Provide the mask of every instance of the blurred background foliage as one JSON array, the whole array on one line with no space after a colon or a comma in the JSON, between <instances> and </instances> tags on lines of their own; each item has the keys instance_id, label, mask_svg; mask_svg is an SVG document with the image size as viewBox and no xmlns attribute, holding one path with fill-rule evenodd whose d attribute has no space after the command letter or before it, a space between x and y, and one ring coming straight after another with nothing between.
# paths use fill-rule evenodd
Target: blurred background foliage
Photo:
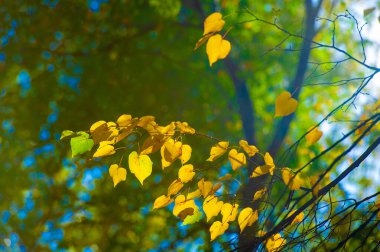
<instances>
[{"instance_id":1,"label":"blurred background foliage","mask_svg":"<svg viewBox=\"0 0 380 252\"><path fill-rule=\"evenodd\" d=\"M178 220L165 210L150 212L153 200L167 190L175 172L169 171L163 176L157 170L143 187L130 177L114 189L108 174L108 160L89 161L86 157L71 159L68 143L58 141L62 130L87 130L92 123L98 120L116 121L117 116L126 113L134 116L153 115L163 125L172 121L186 121L198 131L223 139L234 141L244 138L232 80L221 61L209 68L204 46L193 52L194 43L202 36L203 22L201 11L206 15L220 10L231 29L227 36L233 47L230 57L242 68L238 75L246 81L256 112L257 146L264 151L267 147L276 121L273 117L275 97L290 84L296 69L298 49L303 41L290 39L283 46L286 50L270 50L286 37L278 30L258 22L243 22L252 19L244 10L248 8L262 19L276 21L291 32L303 33L304 1L262 1L122 0L118 1L98 0L79 1L39 0L2 1L0 8L0 120L0 251L31 251L54 250L88 251L207 250L220 248L218 242L209 244L208 225L204 222L188 227L179 227ZM301 102L285 144L292 143L358 87L355 81L346 86L313 86L312 83L353 78L365 74L357 65L349 63L326 74L319 75L332 67L327 65L314 72L310 69L300 98ZM367 108L362 105L356 113L352 107L338 113L326 128L329 132L322 142L310 148L303 144L286 164L293 167L305 162L327 145L344 128L350 128L356 124L339 124L339 120L359 118ZM352 22L345 22L338 29L337 42L353 54L360 56L360 41ZM350 8L350 1L325 1L320 16L329 17ZM199 139L189 139L193 144L195 162L203 162L212 143ZM326 62L338 57L333 50L313 51L310 61ZM328 42L331 38L331 27L320 19L317 40ZM362 104L370 107L380 94L371 92ZM324 163L316 162L310 167L311 173ZM218 166L229 170L228 164L221 162Z\"/></svg>"}]
</instances>

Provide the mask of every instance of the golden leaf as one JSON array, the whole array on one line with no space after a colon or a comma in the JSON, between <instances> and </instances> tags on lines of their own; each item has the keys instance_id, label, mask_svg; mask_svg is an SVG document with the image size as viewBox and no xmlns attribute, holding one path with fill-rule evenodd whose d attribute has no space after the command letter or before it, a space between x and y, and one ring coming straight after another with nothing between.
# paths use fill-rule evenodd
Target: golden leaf
<instances>
[{"instance_id":1,"label":"golden leaf","mask_svg":"<svg viewBox=\"0 0 380 252\"><path fill-rule=\"evenodd\" d=\"M113 180L114 186L115 187L119 182L124 181L126 180L127 170L124 168L120 167L116 164L112 164L109 168L109 173Z\"/></svg>"},{"instance_id":2,"label":"golden leaf","mask_svg":"<svg viewBox=\"0 0 380 252\"><path fill-rule=\"evenodd\" d=\"M173 202L173 198L172 200L169 196L163 195L162 195L156 199L154 203L153 208L154 209L165 207L171 203Z\"/></svg>"},{"instance_id":3,"label":"golden leaf","mask_svg":"<svg viewBox=\"0 0 380 252\"><path fill-rule=\"evenodd\" d=\"M217 34L209 38L209 39L206 46L206 52L208 56L210 67L214 63L220 59L222 59L226 58L229 53L231 49L231 45L229 41L223 39L221 35Z\"/></svg>"},{"instance_id":4,"label":"golden leaf","mask_svg":"<svg viewBox=\"0 0 380 252\"><path fill-rule=\"evenodd\" d=\"M213 161L220 157L221 156L226 152L229 145L229 142L225 141L221 141L223 142L219 142L213 146L212 147L210 151L210 157L205 161Z\"/></svg>"},{"instance_id":5,"label":"golden leaf","mask_svg":"<svg viewBox=\"0 0 380 252\"><path fill-rule=\"evenodd\" d=\"M258 148L253 145L249 145L247 141L243 140L240 140L239 143L240 147L246 152L249 157L251 157L255 155L255 154L259 152Z\"/></svg>"},{"instance_id":6,"label":"golden leaf","mask_svg":"<svg viewBox=\"0 0 380 252\"><path fill-rule=\"evenodd\" d=\"M282 236L278 233L269 238L266 243L266 248L268 251L269 252L276 252L281 250L281 247L285 245L286 244L286 240L284 238L280 237Z\"/></svg>"},{"instance_id":7,"label":"golden leaf","mask_svg":"<svg viewBox=\"0 0 380 252\"><path fill-rule=\"evenodd\" d=\"M100 144L98 148L94 154L93 155L94 158L102 157L111 155L115 153L117 153L116 152L113 145L105 144L107 143L101 144L104 142L100 142Z\"/></svg>"},{"instance_id":8,"label":"golden leaf","mask_svg":"<svg viewBox=\"0 0 380 252\"><path fill-rule=\"evenodd\" d=\"M226 230L228 229L229 225L226 221L226 223L221 223L220 221L216 221L210 226L210 230L209 228L211 238L210 240L212 241L217 237L225 233Z\"/></svg>"},{"instance_id":9,"label":"golden leaf","mask_svg":"<svg viewBox=\"0 0 380 252\"><path fill-rule=\"evenodd\" d=\"M236 149L231 149L228 155L228 158L231 164L232 168L234 171L241 167L241 166L246 165L246 155L245 157L244 153L238 153Z\"/></svg>"},{"instance_id":10,"label":"golden leaf","mask_svg":"<svg viewBox=\"0 0 380 252\"><path fill-rule=\"evenodd\" d=\"M264 187L263 189L256 191L254 195L253 201L255 201L263 197L267 191L266 187L265 189Z\"/></svg>"},{"instance_id":11,"label":"golden leaf","mask_svg":"<svg viewBox=\"0 0 380 252\"><path fill-rule=\"evenodd\" d=\"M211 14L205 19L204 24L204 31L203 35L214 32L218 32L221 31L225 24L225 22L222 18L222 14L218 12L216 12Z\"/></svg>"},{"instance_id":12,"label":"golden leaf","mask_svg":"<svg viewBox=\"0 0 380 252\"><path fill-rule=\"evenodd\" d=\"M282 177L285 184L292 190L299 190L301 186L303 183L302 179L299 176L299 174L295 175L293 173L291 169L285 167L285 168L282 169Z\"/></svg>"},{"instance_id":13,"label":"golden leaf","mask_svg":"<svg viewBox=\"0 0 380 252\"><path fill-rule=\"evenodd\" d=\"M275 106L275 117L277 117L286 116L291 114L296 110L298 105L298 101L296 99L292 98L290 93L286 91L283 91L278 97L277 95Z\"/></svg>"},{"instance_id":14,"label":"golden leaf","mask_svg":"<svg viewBox=\"0 0 380 252\"><path fill-rule=\"evenodd\" d=\"M184 185L181 181L180 179L177 179L173 181L168 188L168 196L174 195L178 193L183 187Z\"/></svg>"},{"instance_id":15,"label":"golden leaf","mask_svg":"<svg viewBox=\"0 0 380 252\"><path fill-rule=\"evenodd\" d=\"M241 211L238 218L238 222L240 229L240 233L242 233L244 229L248 226L251 226L254 222L258 220L258 213L257 211L253 211L253 209L249 207L247 207L242 210Z\"/></svg>"},{"instance_id":16,"label":"golden leaf","mask_svg":"<svg viewBox=\"0 0 380 252\"><path fill-rule=\"evenodd\" d=\"M306 136L306 140L309 145L311 145L317 142L322 137L323 133L324 132L320 131L317 127L315 128L309 132ZM308 130L309 131L311 128L308 129Z\"/></svg>"},{"instance_id":17,"label":"golden leaf","mask_svg":"<svg viewBox=\"0 0 380 252\"><path fill-rule=\"evenodd\" d=\"M129 168L132 174L133 173L140 182L142 186L144 181L144 180L151 175L152 171L152 162L149 157L148 155L138 155L136 151L133 151L129 156Z\"/></svg>"},{"instance_id":18,"label":"golden leaf","mask_svg":"<svg viewBox=\"0 0 380 252\"><path fill-rule=\"evenodd\" d=\"M195 175L195 172L193 170L193 166L192 164L188 164L183 166L179 169L178 175L179 179L184 183L186 183L192 180Z\"/></svg>"},{"instance_id":19,"label":"golden leaf","mask_svg":"<svg viewBox=\"0 0 380 252\"><path fill-rule=\"evenodd\" d=\"M218 215L223 205L223 201L218 201L218 199L216 196L212 195L206 197L203 203L203 209L207 218L207 222L213 217Z\"/></svg>"},{"instance_id":20,"label":"golden leaf","mask_svg":"<svg viewBox=\"0 0 380 252\"><path fill-rule=\"evenodd\" d=\"M185 196L183 195L178 195L175 199L174 201L175 203L173 210L173 214L174 216L178 216L182 211L188 208L189 208L197 209L197 205L196 207L194 200L186 200Z\"/></svg>"},{"instance_id":21,"label":"golden leaf","mask_svg":"<svg viewBox=\"0 0 380 252\"><path fill-rule=\"evenodd\" d=\"M224 203L221 209L222 219L222 221L223 223L228 222L235 221L236 217L237 217L238 209L239 205L237 204L231 205L233 204L228 203Z\"/></svg>"},{"instance_id":22,"label":"golden leaf","mask_svg":"<svg viewBox=\"0 0 380 252\"><path fill-rule=\"evenodd\" d=\"M182 144L181 151L181 160L182 164L184 164L189 161L191 157L192 149L190 145L184 144L183 146Z\"/></svg>"}]
</instances>

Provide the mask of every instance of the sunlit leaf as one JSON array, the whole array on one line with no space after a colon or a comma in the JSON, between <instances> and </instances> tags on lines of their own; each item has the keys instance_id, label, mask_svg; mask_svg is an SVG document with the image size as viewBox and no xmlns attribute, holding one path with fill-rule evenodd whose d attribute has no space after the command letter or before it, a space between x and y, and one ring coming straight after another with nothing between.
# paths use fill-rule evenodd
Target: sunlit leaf
<instances>
[{"instance_id":1,"label":"sunlit leaf","mask_svg":"<svg viewBox=\"0 0 380 252\"><path fill-rule=\"evenodd\" d=\"M240 233L242 233L244 229L248 226L250 226L255 222L258 220L258 212L255 210L254 212L252 208L248 207L247 207L243 209L242 209L240 213L238 218L238 222L240 229Z\"/></svg>"},{"instance_id":2,"label":"sunlit leaf","mask_svg":"<svg viewBox=\"0 0 380 252\"><path fill-rule=\"evenodd\" d=\"M266 245L265 245L268 252L276 252L281 250L281 247L285 245L286 244L286 240L284 238L280 237L282 236L278 233L272 236L266 241Z\"/></svg>"},{"instance_id":3,"label":"sunlit leaf","mask_svg":"<svg viewBox=\"0 0 380 252\"><path fill-rule=\"evenodd\" d=\"M240 140L239 143L240 147L246 152L249 157L251 157L255 155L255 154L259 152L258 148L253 145L249 145L247 141L243 140Z\"/></svg>"},{"instance_id":4,"label":"sunlit leaf","mask_svg":"<svg viewBox=\"0 0 380 252\"><path fill-rule=\"evenodd\" d=\"M264 188L263 189L256 191L253 198L253 201L255 201L262 198L265 194L266 194L267 190L268 189Z\"/></svg>"},{"instance_id":5,"label":"sunlit leaf","mask_svg":"<svg viewBox=\"0 0 380 252\"><path fill-rule=\"evenodd\" d=\"M111 155L115 153L117 153L116 152L113 145L108 144L108 141L103 141L105 142L100 142L100 144L98 148L94 154L93 155L94 158L102 157Z\"/></svg>"},{"instance_id":6,"label":"sunlit leaf","mask_svg":"<svg viewBox=\"0 0 380 252\"><path fill-rule=\"evenodd\" d=\"M292 190L299 190L303 183L303 181L299 176L299 174L295 175L296 174L293 174L292 170L288 168L283 168L281 172L284 183Z\"/></svg>"},{"instance_id":7,"label":"sunlit leaf","mask_svg":"<svg viewBox=\"0 0 380 252\"><path fill-rule=\"evenodd\" d=\"M186 217L183 221L182 226L186 225L190 225L198 222L201 220L203 216L202 212L197 209L193 214L194 215L190 215L186 216Z\"/></svg>"},{"instance_id":8,"label":"sunlit leaf","mask_svg":"<svg viewBox=\"0 0 380 252\"><path fill-rule=\"evenodd\" d=\"M168 189L168 196L174 195L176 194L183 188L184 184L182 183L180 179L177 179L171 183Z\"/></svg>"},{"instance_id":9,"label":"sunlit leaf","mask_svg":"<svg viewBox=\"0 0 380 252\"><path fill-rule=\"evenodd\" d=\"M178 175L179 179L183 182L181 183L186 183L192 180L195 175L194 169L192 164L188 164L183 166L179 169Z\"/></svg>"},{"instance_id":10,"label":"sunlit leaf","mask_svg":"<svg viewBox=\"0 0 380 252\"><path fill-rule=\"evenodd\" d=\"M212 32L217 32L221 31L225 24L225 22L222 18L222 14L218 12L216 12L211 14L205 19L204 24L204 31L203 35L205 35Z\"/></svg>"},{"instance_id":11,"label":"sunlit leaf","mask_svg":"<svg viewBox=\"0 0 380 252\"><path fill-rule=\"evenodd\" d=\"M246 165L246 157L244 153L238 153L236 149L231 149L228 155L228 158L231 164L232 168L234 171L241 167L241 166Z\"/></svg>"},{"instance_id":12,"label":"sunlit leaf","mask_svg":"<svg viewBox=\"0 0 380 252\"><path fill-rule=\"evenodd\" d=\"M218 215L223 205L223 201L218 201L218 199L216 196L212 195L211 195L207 197L206 197L203 203L203 211L204 211L207 218L207 222L213 217Z\"/></svg>"},{"instance_id":13,"label":"sunlit leaf","mask_svg":"<svg viewBox=\"0 0 380 252\"><path fill-rule=\"evenodd\" d=\"M220 157L221 156L226 152L229 145L229 142L225 141L221 141L223 142L219 142L213 146L212 147L210 151L210 157L206 160L209 161L213 161Z\"/></svg>"},{"instance_id":14,"label":"sunlit leaf","mask_svg":"<svg viewBox=\"0 0 380 252\"><path fill-rule=\"evenodd\" d=\"M222 223L219 221L215 221L211 226L209 230L210 232L211 238L210 240L212 241L216 239L216 237L217 237L225 233L226 230L228 229L229 225L226 221L226 223Z\"/></svg>"},{"instance_id":15,"label":"sunlit leaf","mask_svg":"<svg viewBox=\"0 0 380 252\"><path fill-rule=\"evenodd\" d=\"M300 212L293 220L291 223L291 225L302 222L304 219L304 213L302 212ZM292 215L297 211L295 210L291 211L288 215L288 217Z\"/></svg>"},{"instance_id":16,"label":"sunlit leaf","mask_svg":"<svg viewBox=\"0 0 380 252\"><path fill-rule=\"evenodd\" d=\"M214 63L220 59L225 59L231 50L231 43L228 41L223 39L221 35L217 34L211 37L210 37L207 43L206 48L206 52L208 56L210 67Z\"/></svg>"},{"instance_id":17,"label":"sunlit leaf","mask_svg":"<svg viewBox=\"0 0 380 252\"><path fill-rule=\"evenodd\" d=\"M222 223L235 221L236 217L237 217L238 209L239 205L237 204L231 205L233 204L228 203L224 203L221 209L222 219Z\"/></svg>"},{"instance_id":18,"label":"sunlit leaf","mask_svg":"<svg viewBox=\"0 0 380 252\"><path fill-rule=\"evenodd\" d=\"M190 145L184 144L183 146L182 144L181 151L181 158L180 156L182 164L184 164L189 161L191 157L192 149Z\"/></svg>"},{"instance_id":19,"label":"sunlit leaf","mask_svg":"<svg viewBox=\"0 0 380 252\"><path fill-rule=\"evenodd\" d=\"M119 182L124 181L126 180L127 172L127 171L125 168L121 167L120 166L116 164L112 164L109 168L109 173L113 180L114 186L115 187Z\"/></svg>"},{"instance_id":20,"label":"sunlit leaf","mask_svg":"<svg viewBox=\"0 0 380 252\"><path fill-rule=\"evenodd\" d=\"M151 175L152 171L152 162L149 157L148 155L138 155L136 151L133 151L129 156L129 168L132 174L133 173L140 182L142 186L144 181L144 180Z\"/></svg>"},{"instance_id":21,"label":"sunlit leaf","mask_svg":"<svg viewBox=\"0 0 380 252\"><path fill-rule=\"evenodd\" d=\"M317 142L322 137L323 133L324 132L320 131L317 127L315 128L308 133L305 137L308 144L311 145Z\"/></svg>"},{"instance_id":22,"label":"sunlit leaf","mask_svg":"<svg viewBox=\"0 0 380 252\"><path fill-rule=\"evenodd\" d=\"M275 111L275 116L278 117L283 116L287 116L291 114L296 110L298 105L298 101L296 99L292 98L290 93L286 91L284 91L276 98Z\"/></svg>"},{"instance_id":23,"label":"sunlit leaf","mask_svg":"<svg viewBox=\"0 0 380 252\"><path fill-rule=\"evenodd\" d=\"M172 200L169 196L163 195L162 195L156 199L154 203L153 208L154 209L165 207L171 203L173 202L173 198Z\"/></svg>"},{"instance_id":24,"label":"sunlit leaf","mask_svg":"<svg viewBox=\"0 0 380 252\"><path fill-rule=\"evenodd\" d=\"M77 132L78 136L71 138L70 142L72 154L72 157L74 157L80 154L82 154L90 150L91 150L94 145L94 141L91 139L89 139L89 134L84 132Z\"/></svg>"}]
</instances>

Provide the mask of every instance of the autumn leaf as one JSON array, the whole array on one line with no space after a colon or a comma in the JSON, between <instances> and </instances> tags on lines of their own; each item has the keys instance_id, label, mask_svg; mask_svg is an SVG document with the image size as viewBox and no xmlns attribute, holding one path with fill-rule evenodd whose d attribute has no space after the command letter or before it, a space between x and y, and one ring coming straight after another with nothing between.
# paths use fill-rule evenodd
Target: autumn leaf
<instances>
[{"instance_id":1,"label":"autumn leaf","mask_svg":"<svg viewBox=\"0 0 380 252\"><path fill-rule=\"evenodd\" d=\"M321 186L320 181L318 184L319 176L311 176L310 179L310 181L312 185L312 193L314 197L318 197L319 195L319 191Z\"/></svg>"},{"instance_id":2,"label":"autumn leaf","mask_svg":"<svg viewBox=\"0 0 380 252\"><path fill-rule=\"evenodd\" d=\"M201 191L198 189L195 190L195 191L188 193L186 199L192 199L197 198L201 196Z\"/></svg>"},{"instance_id":3,"label":"autumn leaf","mask_svg":"<svg viewBox=\"0 0 380 252\"><path fill-rule=\"evenodd\" d=\"M303 181L297 173L297 175L293 174L292 170L288 168L283 168L281 172L284 183L292 190L299 190L303 183Z\"/></svg>"},{"instance_id":4,"label":"autumn leaf","mask_svg":"<svg viewBox=\"0 0 380 252\"><path fill-rule=\"evenodd\" d=\"M127 127L131 124L132 120L132 116L130 115L124 114L120 116L119 116L116 122L119 127Z\"/></svg>"},{"instance_id":5,"label":"autumn leaf","mask_svg":"<svg viewBox=\"0 0 380 252\"><path fill-rule=\"evenodd\" d=\"M273 175L275 166L273 159L269 153L267 151L264 156L265 165L262 165L255 168L250 177L252 178L255 177L261 176L266 174L269 173L272 175Z\"/></svg>"},{"instance_id":6,"label":"autumn leaf","mask_svg":"<svg viewBox=\"0 0 380 252\"><path fill-rule=\"evenodd\" d=\"M140 182L142 186L144 181L144 180L151 175L152 171L152 162L149 157L148 155L138 155L136 151L133 151L129 156L129 168L132 174L133 173Z\"/></svg>"},{"instance_id":7,"label":"autumn leaf","mask_svg":"<svg viewBox=\"0 0 380 252\"><path fill-rule=\"evenodd\" d=\"M292 98L290 93L286 91L284 91L276 98L275 109L275 117L287 116L291 114L296 110L298 105L298 101L296 99Z\"/></svg>"},{"instance_id":8,"label":"autumn leaf","mask_svg":"<svg viewBox=\"0 0 380 252\"><path fill-rule=\"evenodd\" d=\"M186 122L182 122L179 121L175 122L175 126L176 126L180 133L185 134L195 134L195 129L189 126L190 125Z\"/></svg>"},{"instance_id":9,"label":"autumn leaf","mask_svg":"<svg viewBox=\"0 0 380 252\"><path fill-rule=\"evenodd\" d=\"M222 14L218 12L216 12L211 14L205 19L204 24L204 31L203 35L214 32L218 32L221 31L225 24L225 22L222 18Z\"/></svg>"},{"instance_id":10,"label":"autumn leaf","mask_svg":"<svg viewBox=\"0 0 380 252\"><path fill-rule=\"evenodd\" d=\"M209 231L210 231L211 238L210 240L212 241L216 239L216 237L217 237L225 233L226 230L228 229L229 225L227 222L223 223L222 223L219 221L215 221L210 227Z\"/></svg>"},{"instance_id":11,"label":"autumn leaf","mask_svg":"<svg viewBox=\"0 0 380 252\"><path fill-rule=\"evenodd\" d=\"M300 212L292 221L290 225L291 225L302 222L304 219L304 213L302 212ZM287 216L288 217L292 215L297 211L295 210L291 211Z\"/></svg>"},{"instance_id":12,"label":"autumn leaf","mask_svg":"<svg viewBox=\"0 0 380 252\"><path fill-rule=\"evenodd\" d=\"M113 145L107 144L110 142L106 141L102 141L99 146L95 153L93 155L94 158L102 157L111 155L115 153L117 153L116 152Z\"/></svg>"},{"instance_id":13,"label":"autumn leaf","mask_svg":"<svg viewBox=\"0 0 380 252\"><path fill-rule=\"evenodd\" d=\"M213 161L220 157L221 156L226 152L229 145L229 142L225 141L220 141L222 142L219 142L213 146L212 147L210 151L210 157L205 161Z\"/></svg>"},{"instance_id":14,"label":"autumn leaf","mask_svg":"<svg viewBox=\"0 0 380 252\"><path fill-rule=\"evenodd\" d=\"M127 170L124 168L123 168L116 164L112 164L109 168L109 173L113 180L114 186L115 187L119 182L124 181L126 180Z\"/></svg>"},{"instance_id":15,"label":"autumn leaf","mask_svg":"<svg viewBox=\"0 0 380 252\"><path fill-rule=\"evenodd\" d=\"M174 140L170 138L165 142L161 148L161 151L160 151L162 159L161 161L162 163L162 169L164 169L172 164L181 154L181 152L182 142L178 141L175 142Z\"/></svg>"},{"instance_id":16,"label":"autumn leaf","mask_svg":"<svg viewBox=\"0 0 380 252\"><path fill-rule=\"evenodd\" d=\"M221 209L222 219L222 223L235 221L236 217L237 217L238 209L239 205L237 204L231 205L233 204L228 203L224 203Z\"/></svg>"},{"instance_id":17,"label":"autumn leaf","mask_svg":"<svg viewBox=\"0 0 380 252\"><path fill-rule=\"evenodd\" d=\"M183 187L184 185L181 181L180 179L177 179L173 181L168 188L168 196L174 195L178 193Z\"/></svg>"},{"instance_id":18,"label":"autumn leaf","mask_svg":"<svg viewBox=\"0 0 380 252\"><path fill-rule=\"evenodd\" d=\"M179 170L178 175L179 179L183 182L181 183L186 183L192 180L195 175L195 172L193 170L193 165L189 164L182 166Z\"/></svg>"},{"instance_id":19,"label":"autumn leaf","mask_svg":"<svg viewBox=\"0 0 380 252\"><path fill-rule=\"evenodd\" d=\"M184 195L178 195L175 199L174 201L175 203L173 210L173 214L174 216L178 216L182 211L188 208L196 209L198 208L195 203L194 200L187 200Z\"/></svg>"},{"instance_id":20,"label":"autumn leaf","mask_svg":"<svg viewBox=\"0 0 380 252\"><path fill-rule=\"evenodd\" d=\"M246 152L249 157L251 157L255 155L255 154L259 152L258 148L253 145L249 145L247 141L243 140L240 140L239 143L240 147Z\"/></svg>"},{"instance_id":21,"label":"autumn leaf","mask_svg":"<svg viewBox=\"0 0 380 252\"><path fill-rule=\"evenodd\" d=\"M262 198L265 194L267 191L266 187L265 189L264 187L263 189L256 191L253 198L253 201L255 201Z\"/></svg>"},{"instance_id":22,"label":"autumn leaf","mask_svg":"<svg viewBox=\"0 0 380 252\"><path fill-rule=\"evenodd\" d=\"M309 145L311 145L319 141L320 137L321 138L323 134L323 132L321 131L316 127L308 133L305 137L306 137L306 140ZM309 131L311 128L308 129L308 130Z\"/></svg>"},{"instance_id":23,"label":"autumn leaf","mask_svg":"<svg viewBox=\"0 0 380 252\"><path fill-rule=\"evenodd\" d=\"M165 207L171 203L173 202L173 198L172 200L169 196L163 195L162 195L156 199L153 206L153 209L157 209L160 208Z\"/></svg>"},{"instance_id":24,"label":"autumn leaf","mask_svg":"<svg viewBox=\"0 0 380 252\"><path fill-rule=\"evenodd\" d=\"M281 250L281 247L285 245L286 244L286 240L284 238L283 239L279 233L276 234L270 237L269 238L266 242L266 248L268 251L269 252L276 252Z\"/></svg>"},{"instance_id":25,"label":"autumn leaf","mask_svg":"<svg viewBox=\"0 0 380 252\"><path fill-rule=\"evenodd\" d=\"M231 45L229 41L223 39L221 35L217 34L211 37L210 37L207 43L206 48L206 52L208 56L210 67L214 63L220 59L224 59L229 53L231 49Z\"/></svg>"},{"instance_id":26,"label":"autumn leaf","mask_svg":"<svg viewBox=\"0 0 380 252\"><path fill-rule=\"evenodd\" d=\"M240 233L242 233L244 229L248 226L250 226L255 222L258 220L258 212L255 210L254 212L252 208L248 207L247 207L243 209L242 209L240 213L238 218L238 222L240 229Z\"/></svg>"},{"instance_id":27,"label":"autumn leaf","mask_svg":"<svg viewBox=\"0 0 380 252\"><path fill-rule=\"evenodd\" d=\"M223 205L223 201L218 201L218 199L216 196L212 195L206 197L203 203L203 209L207 218L207 222L213 217L218 215Z\"/></svg>"},{"instance_id":28,"label":"autumn leaf","mask_svg":"<svg viewBox=\"0 0 380 252\"><path fill-rule=\"evenodd\" d=\"M205 181L203 177L198 183L198 187L201 193L201 194L204 198L208 196L212 190L213 185L212 182L208 181Z\"/></svg>"},{"instance_id":29,"label":"autumn leaf","mask_svg":"<svg viewBox=\"0 0 380 252\"><path fill-rule=\"evenodd\" d=\"M181 151L181 163L184 164L189 161L191 157L192 149L190 145L184 144L183 146L182 144Z\"/></svg>"},{"instance_id":30,"label":"autumn leaf","mask_svg":"<svg viewBox=\"0 0 380 252\"><path fill-rule=\"evenodd\" d=\"M245 157L244 153L238 153L236 149L231 149L228 155L228 158L231 164L232 168L234 171L241 167L241 166L246 165L246 155Z\"/></svg>"}]
</instances>

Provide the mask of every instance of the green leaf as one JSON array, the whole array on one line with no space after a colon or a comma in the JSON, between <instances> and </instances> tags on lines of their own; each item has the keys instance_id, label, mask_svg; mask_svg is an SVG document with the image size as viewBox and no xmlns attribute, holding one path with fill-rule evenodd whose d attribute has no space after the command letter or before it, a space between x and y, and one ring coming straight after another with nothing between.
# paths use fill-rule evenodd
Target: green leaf
<instances>
[{"instance_id":1,"label":"green leaf","mask_svg":"<svg viewBox=\"0 0 380 252\"><path fill-rule=\"evenodd\" d=\"M193 224L200 221L203 216L202 212L198 211L197 211L192 215L188 215L184 220L182 224L182 226L187 225Z\"/></svg>"},{"instance_id":2,"label":"green leaf","mask_svg":"<svg viewBox=\"0 0 380 252\"><path fill-rule=\"evenodd\" d=\"M366 17L372 13L377 8L374 7L370 7L372 8L368 8L363 11L363 16Z\"/></svg>"},{"instance_id":3,"label":"green leaf","mask_svg":"<svg viewBox=\"0 0 380 252\"><path fill-rule=\"evenodd\" d=\"M72 157L74 157L80 154L82 154L90 150L94 145L94 141L91 139L89 139L89 134L85 132L77 132L78 136L71 138L70 145L71 145Z\"/></svg>"},{"instance_id":4,"label":"green leaf","mask_svg":"<svg viewBox=\"0 0 380 252\"><path fill-rule=\"evenodd\" d=\"M70 130L64 130L61 134L60 140L61 140L68 137L72 136L76 133Z\"/></svg>"}]
</instances>

